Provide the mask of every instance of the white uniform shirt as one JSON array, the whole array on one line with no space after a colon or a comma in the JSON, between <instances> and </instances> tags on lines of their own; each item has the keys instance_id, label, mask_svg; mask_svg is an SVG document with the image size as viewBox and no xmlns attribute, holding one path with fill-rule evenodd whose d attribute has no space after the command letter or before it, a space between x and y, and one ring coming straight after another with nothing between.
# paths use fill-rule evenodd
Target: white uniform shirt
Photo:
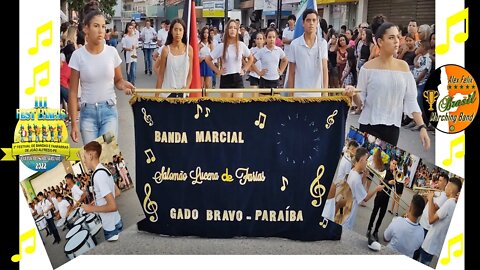
<instances>
[{"instance_id":1,"label":"white uniform shirt","mask_svg":"<svg viewBox=\"0 0 480 270\"><path fill-rule=\"evenodd\" d=\"M41 205L40 202L35 205L35 210L36 210L38 215L41 216L43 216L43 210Z\"/></svg>"},{"instance_id":2,"label":"white uniform shirt","mask_svg":"<svg viewBox=\"0 0 480 270\"><path fill-rule=\"evenodd\" d=\"M267 71L263 77L264 79L269 80L279 80L279 75L278 71L280 59L285 59L286 55L280 47L276 46L271 50L265 46L254 55L256 59L262 61L262 69L267 69Z\"/></svg>"},{"instance_id":3,"label":"white uniform shirt","mask_svg":"<svg viewBox=\"0 0 480 270\"><path fill-rule=\"evenodd\" d=\"M76 201L78 201L81 199L81 195L82 196L84 191L81 190L80 187L79 187L75 184L74 184L71 190L73 199Z\"/></svg>"},{"instance_id":4,"label":"white uniform shirt","mask_svg":"<svg viewBox=\"0 0 480 270\"><path fill-rule=\"evenodd\" d=\"M345 228L352 230L355 224L358 209L358 205L364 200L367 195L367 193L362 183L362 175L353 169L352 169L349 174L347 182L352 192L352 198L353 200L351 212L350 214L342 225Z\"/></svg>"},{"instance_id":5,"label":"white uniform shirt","mask_svg":"<svg viewBox=\"0 0 480 270\"><path fill-rule=\"evenodd\" d=\"M225 75L237 73L241 73L242 63L242 57L250 57L250 51L244 43L239 41L239 50L237 55L236 47L234 44L230 44L227 49L226 55L226 59L222 59L224 67L226 70ZM211 54L212 59L217 59L223 57L223 53L224 43L222 43L215 47Z\"/></svg>"},{"instance_id":6,"label":"white uniform shirt","mask_svg":"<svg viewBox=\"0 0 480 270\"><path fill-rule=\"evenodd\" d=\"M130 36L126 35L122 40L122 46L123 48L132 49L132 46L138 47L138 40L134 35ZM126 51L126 59L125 61L126 63L137 62L137 58L132 57L132 55L137 55L136 50L135 48L134 50Z\"/></svg>"},{"instance_id":7,"label":"white uniform shirt","mask_svg":"<svg viewBox=\"0 0 480 270\"><path fill-rule=\"evenodd\" d=\"M295 77L294 88L323 88L323 70L322 59L328 59L327 47L327 43L324 38L319 37L316 39L314 44L310 49L307 45L304 38L304 34L292 41L290 48L291 52L290 53L289 62L295 63ZM321 96L321 93L306 93L298 92L293 95L299 97L308 97Z\"/></svg>"},{"instance_id":8,"label":"white uniform shirt","mask_svg":"<svg viewBox=\"0 0 480 270\"><path fill-rule=\"evenodd\" d=\"M255 57L255 55L261 50L257 47L252 47L250 50L253 56ZM262 65L261 60L258 60L258 58L254 65L258 68L257 69L261 71L262 69ZM257 73L252 70L252 71L249 72L249 76L259 79L260 77Z\"/></svg>"},{"instance_id":9,"label":"white uniform shirt","mask_svg":"<svg viewBox=\"0 0 480 270\"><path fill-rule=\"evenodd\" d=\"M283 32L282 38L284 38L293 41L294 35L294 29L290 30L290 28L288 27L284 29ZM289 59L291 58L291 54L290 46L292 45L288 44L284 44L284 50L287 57Z\"/></svg>"},{"instance_id":10,"label":"white uniform shirt","mask_svg":"<svg viewBox=\"0 0 480 270\"><path fill-rule=\"evenodd\" d=\"M398 217L394 217L392 221L385 231L384 234L384 239L389 242L388 247L401 253L412 258L415 251L422 245L424 232L422 227L417 223L412 222L408 218Z\"/></svg>"},{"instance_id":11,"label":"white uniform shirt","mask_svg":"<svg viewBox=\"0 0 480 270\"><path fill-rule=\"evenodd\" d=\"M420 108L417 101L417 89L415 81L410 71L397 71L378 69L367 69L363 65L359 72L357 88L361 91L360 96L363 105L363 109L360 115L358 122L365 125L394 125L400 128L401 124L402 112L412 117L412 112L421 112Z\"/></svg>"},{"instance_id":12,"label":"white uniform shirt","mask_svg":"<svg viewBox=\"0 0 480 270\"><path fill-rule=\"evenodd\" d=\"M429 230L431 227L431 223L430 225L428 215L429 211L430 203L427 203L420 219L420 224L424 229ZM434 197L433 200L434 204L435 204L440 208L448 199L445 192L444 191L440 192L440 193L438 197Z\"/></svg>"},{"instance_id":13,"label":"white uniform shirt","mask_svg":"<svg viewBox=\"0 0 480 270\"><path fill-rule=\"evenodd\" d=\"M49 208L52 204L48 199L44 198L44 199L40 204L42 208L44 215L46 219L51 219L52 217L51 211L47 209L49 209Z\"/></svg>"},{"instance_id":14,"label":"white uniform shirt","mask_svg":"<svg viewBox=\"0 0 480 270\"><path fill-rule=\"evenodd\" d=\"M106 196L111 193L115 199L115 184L112 176L110 176L104 171L98 171L93 179L96 205L98 206L102 206L107 204L105 197ZM115 229L115 225L122 219L117 209L117 211L111 212L102 212L98 213L102 221L102 225L104 230L108 231L112 231ZM95 170L102 168L107 169L99 162Z\"/></svg>"},{"instance_id":15,"label":"white uniform shirt","mask_svg":"<svg viewBox=\"0 0 480 270\"><path fill-rule=\"evenodd\" d=\"M114 87L114 76L115 68L119 66L122 61L115 47L109 46L105 46L101 53L94 55L88 52L85 46L74 51L69 62L69 67L80 72L80 83L82 90L80 102L92 104L99 102L116 99Z\"/></svg>"},{"instance_id":16,"label":"white uniform shirt","mask_svg":"<svg viewBox=\"0 0 480 270\"><path fill-rule=\"evenodd\" d=\"M450 198L440 207L436 213L439 218L432 226L428 232L422 245L422 249L431 255L440 256L440 252L442 248L448 229L451 220L456 206L455 198Z\"/></svg>"},{"instance_id":17,"label":"white uniform shirt","mask_svg":"<svg viewBox=\"0 0 480 270\"><path fill-rule=\"evenodd\" d=\"M159 43L160 44L162 45L160 47L164 46L168 36L168 31L166 31L166 30L162 28L163 29L158 30L157 37L157 39Z\"/></svg>"},{"instance_id":18,"label":"white uniform shirt","mask_svg":"<svg viewBox=\"0 0 480 270\"><path fill-rule=\"evenodd\" d=\"M352 169L352 165L350 161L348 160L347 159L345 155L348 153L344 153L344 157L343 155L338 166L337 173L337 175L333 181L336 184L340 184L343 182L341 181L346 181L346 176L349 174Z\"/></svg>"},{"instance_id":19,"label":"white uniform shirt","mask_svg":"<svg viewBox=\"0 0 480 270\"><path fill-rule=\"evenodd\" d=\"M59 213L62 219L66 219L67 218L68 208L70 205L68 201L64 199L60 202L58 202Z\"/></svg>"},{"instance_id":20,"label":"white uniform shirt","mask_svg":"<svg viewBox=\"0 0 480 270\"><path fill-rule=\"evenodd\" d=\"M154 39L157 37L157 33L154 28L150 27L149 28L145 27L144 27L141 33L141 37L143 38L143 48L149 49L149 48L153 49L157 46L156 42L152 41Z\"/></svg>"}]
</instances>

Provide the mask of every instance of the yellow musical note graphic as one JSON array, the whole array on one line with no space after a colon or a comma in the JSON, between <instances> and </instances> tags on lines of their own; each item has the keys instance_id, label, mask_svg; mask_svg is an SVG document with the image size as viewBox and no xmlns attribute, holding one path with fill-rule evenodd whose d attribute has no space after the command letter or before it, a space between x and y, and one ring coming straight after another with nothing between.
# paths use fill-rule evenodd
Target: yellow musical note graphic
<instances>
[{"instance_id":1,"label":"yellow musical note graphic","mask_svg":"<svg viewBox=\"0 0 480 270\"><path fill-rule=\"evenodd\" d=\"M282 192L286 190L286 188L288 185L288 179L286 177L282 176L282 185L281 190Z\"/></svg>"},{"instance_id":2,"label":"yellow musical note graphic","mask_svg":"<svg viewBox=\"0 0 480 270\"><path fill-rule=\"evenodd\" d=\"M145 108L142 108L141 110L144 116L144 120L149 126L153 126L154 123L152 119L151 115L148 115Z\"/></svg>"},{"instance_id":3,"label":"yellow musical note graphic","mask_svg":"<svg viewBox=\"0 0 480 270\"><path fill-rule=\"evenodd\" d=\"M261 112L259 112L259 119L254 121L255 126L257 126L261 129L263 129L265 126L267 115Z\"/></svg>"},{"instance_id":4,"label":"yellow musical note graphic","mask_svg":"<svg viewBox=\"0 0 480 270\"><path fill-rule=\"evenodd\" d=\"M52 44L53 32L53 21L50 21L45 24L37 28L36 33L36 38L35 47L30 48L27 52L31 55L36 55L34 54L38 53L39 45L39 37L42 33L49 32L49 37L43 40L41 43L44 47L48 47Z\"/></svg>"},{"instance_id":5,"label":"yellow musical note graphic","mask_svg":"<svg viewBox=\"0 0 480 270\"><path fill-rule=\"evenodd\" d=\"M310 186L310 193L313 198L314 198L311 203L313 207L318 207L320 206L322 202L322 198L325 193L326 190L324 186L320 182L321 177L322 177L325 170L324 166L320 165L317 170L317 175L316 177L312 182Z\"/></svg>"},{"instance_id":6,"label":"yellow musical note graphic","mask_svg":"<svg viewBox=\"0 0 480 270\"><path fill-rule=\"evenodd\" d=\"M36 247L36 230L37 229L33 228L28 231L24 233L20 236L19 250L19 254L16 254L11 257L11 261L14 262L19 262L22 258L23 249L22 248L22 243L27 240L31 238L33 238L33 245L27 246L25 249L26 253L31 254L35 251Z\"/></svg>"},{"instance_id":7,"label":"yellow musical note graphic","mask_svg":"<svg viewBox=\"0 0 480 270\"><path fill-rule=\"evenodd\" d=\"M322 218L324 219L320 222L319 223L319 224L321 227L326 228L328 224L329 220L325 218Z\"/></svg>"},{"instance_id":8,"label":"yellow musical note graphic","mask_svg":"<svg viewBox=\"0 0 480 270\"><path fill-rule=\"evenodd\" d=\"M38 74L43 72L46 71L47 75L46 77L39 80L39 85L44 86L45 86L49 83L50 79L50 61L47 61L35 67L33 71L33 86L25 89L25 92L27 95L31 95L35 93L36 89L36 78Z\"/></svg>"},{"instance_id":9,"label":"yellow musical note graphic","mask_svg":"<svg viewBox=\"0 0 480 270\"><path fill-rule=\"evenodd\" d=\"M205 117L208 118L210 111L210 110L207 106L206 111Z\"/></svg>"},{"instance_id":10,"label":"yellow musical note graphic","mask_svg":"<svg viewBox=\"0 0 480 270\"><path fill-rule=\"evenodd\" d=\"M460 22L465 20L465 32L463 32L459 33L454 36L454 40L458 43L462 43L466 41L468 39L469 35L469 29L468 8L465 8L465 9L447 18L446 39L446 44L440 44L436 46L436 53L440 54L444 54L449 51L450 41L450 28L454 25Z\"/></svg>"},{"instance_id":11,"label":"yellow musical note graphic","mask_svg":"<svg viewBox=\"0 0 480 270\"><path fill-rule=\"evenodd\" d=\"M196 114L194 116L195 119L199 119L200 115L200 113L203 113L203 107L202 109L201 105L197 104L196 107ZM204 116L206 117L204 118L208 118L210 111L210 110L207 106L205 109L206 112Z\"/></svg>"},{"instance_id":12,"label":"yellow musical note graphic","mask_svg":"<svg viewBox=\"0 0 480 270\"><path fill-rule=\"evenodd\" d=\"M146 163L149 164L156 161L156 158L152 150L150 149L145 150L144 152L146 155L147 156Z\"/></svg>"},{"instance_id":13,"label":"yellow musical note graphic","mask_svg":"<svg viewBox=\"0 0 480 270\"><path fill-rule=\"evenodd\" d=\"M465 134L462 134L462 135L454 139L450 142L450 147L449 152L450 150L449 158L443 160L443 162L442 162L444 166L450 166L452 163L452 156L453 148L461 143L462 149L456 152L455 155L456 158L460 158L464 157L465 153Z\"/></svg>"},{"instance_id":14,"label":"yellow musical note graphic","mask_svg":"<svg viewBox=\"0 0 480 270\"><path fill-rule=\"evenodd\" d=\"M334 120L334 116L336 116L338 112L338 110L334 110L332 114L327 117L327 124L325 124L325 128L328 129L333 125L335 121Z\"/></svg>"},{"instance_id":15,"label":"yellow musical note graphic","mask_svg":"<svg viewBox=\"0 0 480 270\"><path fill-rule=\"evenodd\" d=\"M450 249L452 248L450 247L457 243L460 243L460 249L455 250L452 254L456 257L460 257L463 253L464 245L463 237L463 233L460 234L448 240L448 257L443 258L439 261L444 265L446 265L450 263L451 253Z\"/></svg>"},{"instance_id":16,"label":"yellow musical note graphic","mask_svg":"<svg viewBox=\"0 0 480 270\"><path fill-rule=\"evenodd\" d=\"M145 196L143 204L144 211L148 214L151 215L153 215L149 218L151 222L156 222L158 219L157 211L158 209L158 204L150 199L151 191L151 187L149 183L146 183L144 187Z\"/></svg>"}]
</instances>

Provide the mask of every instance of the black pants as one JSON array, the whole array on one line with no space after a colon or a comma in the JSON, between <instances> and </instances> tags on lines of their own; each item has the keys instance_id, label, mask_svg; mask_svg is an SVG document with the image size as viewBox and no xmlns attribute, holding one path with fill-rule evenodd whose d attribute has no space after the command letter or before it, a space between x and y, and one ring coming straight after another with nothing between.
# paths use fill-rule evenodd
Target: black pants
<instances>
[{"instance_id":1,"label":"black pants","mask_svg":"<svg viewBox=\"0 0 480 270\"><path fill-rule=\"evenodd\" d=\"M414 252L413 259L418 261L420 256L420 250L422 249L421 247L419 248ZM425 239L428 232L428 230L424 228L423 227L424 231L424 238L422 239Z\"/></svg>"},{"instance_id":2,"label":"black pants","mask_svg":"<svg viewBox=\"0 0 480 270\"><path fill-rule=\"evenodd\" d=\"M360 131L365 132L374 136L382 140L395 146L397 146L398 141L399 137L399 131L400 129L394 125L389 126L385 125L366 125L360 124L359 129Z\"/></svg>"},{"instance_id":3,"label":"black pants","mask_svg":"<svg viewBox=\"0 0 480 270\"><path fill-rule=\"evenodd\" d=\"M278 88L278 80L267 80L263 78L260 78L260 88Z\"/></svg>"},{"instance_id":4,"label":"black pants","mask_svg":"<svg viewBox=\"0 0 480 270\"><path fill-rule=\"evenodd\" d=\"M235 88L235 89L244 87L243 83L243 79L241 75L238 73L233 73L235 74L222 75L220 79L220 88Z\"/></svg>"},{"instance_id":5,"label":"black pants","mask_svg":"<svg viewBox=\"0 0 480 270\"><path fill-rule=\"evenodd\" d=\"M48 229L49 227L50 233L52 233L54 237L54 238L56 241L60 241L60 237L57 230L56 226L54 222L54 218L53 217L49 219L47 218L46 218Z\"/></svg>"},{"instance_id":6,"label":"black pants","mask_svg":"<svg viewBox=\"0 0 480 270\"><path fill-rule=\"evenodd\" d=\"M379 228L380 227L388 207L389 197L383 195L377 194L374 202L374 206L371 215L368 227L368 231L369 229L370 231L373 226L373 224L378 212L379 212L379 214L375 227L374 232L378 232ZM380 191L383 192L385 191Z\"/></svg>"}]
</instances>

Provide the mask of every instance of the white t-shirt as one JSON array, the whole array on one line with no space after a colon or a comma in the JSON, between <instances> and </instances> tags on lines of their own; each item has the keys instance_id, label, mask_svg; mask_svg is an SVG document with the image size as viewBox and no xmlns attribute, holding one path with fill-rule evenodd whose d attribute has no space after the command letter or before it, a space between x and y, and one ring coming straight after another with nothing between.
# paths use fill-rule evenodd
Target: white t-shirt
<instances>
[{"instance_id":1,"label":"white t-shirt","mask_svg":"<svg viewBox=\"0 0 480 270\"><path fill-rule=\"evenodd\" d=\"M429 212L430 203L427 203L420 219L420 224L424 229L429 230L432 226L429 222L428 214ZM440 208L448 199L445 192L443 190L439 195L438 197L434 197L433 200L434 204L435 204Z\"/></svg>"},{"instance_id":2,"label":"white t-shirt","mask_svg":"<svg viewBox=\"0 0 480 270\"><path fill-rule=\"evenodd\" d=\"M66 219L67 218L68 208L70 205L68 201L64 199L60 202L58 202L59 213L62 219Z\"/></svg>"},{"instance_id":3,"label":"white t-shirt","mask_svg":"<svg viewBox=\"0 0 480 270\"><path fill-rule=\"evenodd\" d=\"M106 196L111 193L115 199L115 184L112 176L110 176L104 171L98 171L93 179L96 205L98 206L102 206L107 204L105 197ZM102 221L102 225L104 230L108 231L112 231L115 229L115 225L122 219L117 209L117 211L111 212L102 212L98 213ZM100 163L96 167L95 171L101 168L107 169Z\"/></svg>"},{"instance_id":4,"label":"white t-shirt","mask_svg":"<svg viewBox=\"0 0 480 270\"><path fill-rule=\"evenodd\" d=\"M58 211L58 202L56 198L54 197L50 197L52 203L53 203L54 207L55 211L54 209L55 212Z\"/></svg>"},{"instance_id":5,"label":"white t-shirt","mask_svg":"<svg viewBox=\"0 0 480 270\"><path fill-rule=\"evenodd\" d=\"M130 36L126 35L122 40L122 47L124 48L131 49L134 45L136 49L138 46L138 39L136 39L135 35ZM134 50L126 51L126 59L125 61L126 63L137 62L137 58L133 58L132 55L137 55L136 50L135 48Z\"/></svg>"},{"instance_id":6,"label":"white t-shirt","mask_svg":"<svg viewBox=\"0 0 480 270\"><path fill-rule=\"evenodd\" d=\"M290 28L288 27L284 29L283 32L282 38L289 39L287 40L293 41L294 37L294 29L290 30ZM284 42L284 50L289 60L291 57L290 51L291 52L290 48L291 44L285 44Z\"/></svg>"},{"instance_id":7,"label":"white t-shirt","mask_svg":"<svg viewBox=\"0 0 480 270\"><path fill-rule=\"evenodd\" d=\"M52 217L51 211L47 209L49 209L49 208L52 204L48 199L44 198L45 199L41 202L40 203L41 206L45 217L47 218L45 219L51 219Z\"/></svg>"},{"instance_id":8,"label":"white t-shirt","mask_svg":"<svg viewBox=\"0 0 480 270\"><path fill-rule=\"evenodd\" d=\"M158 39L159 44L161 44L161 46L164 46L168 36L168 31L166 31L166 30L162 28L163 29L158 30L157 37L157 41Z\"/></svg>"},{"instance_id":9,"label":"white t-shirt","mask_svg":"<svg viewBox=\"0 0 480 270\"><path fill-rule=\"evenodd\" d=\"M349 174L347 182L352 192L352 198L353 200L351 212L350 214L342 225L345 228L352 230L355 224L358 209L358 205L364 200L367 195L367 193L362 183L362 175L353 169L352 169Z\"/></svg>"},{"instance_id":10,"label":"white t-shirt","mask_svg":"<svg viewBox=\"0 0 480 270\"><path fill-rule=\"evenodd\" d=\"M363 105L363 109L360 115L358 122L365 125L380 125L378 124L401 126L402 114L403 113L413 118L412 112L421 112L417 99L417 90L415 81L410 71L399 71L379 69L368 69L363 66L359 71L357 88L361 91L360 96Z\"/></svg>"},{"instance_id":11,"label":"white t-shirt","mask_svg":"<svg viewBox=\"0 0 480 270\"><path fill-rule=\"evenodd\" d=\"M334 221L335 215L335 209L336 205L335 198L331 198L326 200L324 208L322 213L322 217L326 218L332 221Z\"/></svg>"},{"instance_id":12,"label":"white t-shirt","mask_svg":"<svg viewBox=\"0 0 480 270\"><path fill-rule=\"evenodd\" d=\"M227 49L226 55L226 59L223 59L223 64L226 70L225 75L237 73L241 73L242 63L242 57L250 57L250 51L244 43L239 41L238 44L239 50L237 55L236 47L234 44L230 44ZM212 59L217 59L223 57L223 53L224 43L222 43L215 47L211 54Z\"/></svg>"},{"instance_id":13,"label":"white t-shirt","mask_svg":"<svg viewBox=\"0 0 480 270\"><path fill-rule=\"evenodd\" d=\"M157 45L156 42L152 41L152 39L156 38L157 34L157 33L153 27L148 27L150 28L144 27L141 33L141 37L143 38L143 48L147 48L146 49L150 48L154 49Z\"/></svg>"},{"instance_id":14,"label":"white t-shirt","mask_svg":"<svg viewBox=\"0 0 480 270\"><path fill-rule=\"evenodd\" d=\"M81 199L81 195L82 196L84 191L81 190L80 187L79 187L75 184L74 184L71 190L73 199L76 201L78 201Z\"/></svg>"},{"instance_id":15,"label":"white t-shirt","mask_svg":"<svg viewBox=\"0 0 480 270\"><path fill-rule=\"evenodd\" d=\"M255 57L255 55L261 50L257 47L252 47L250 50L253 56ZM254 65L256 66L258 70L262 70L262 65L261 60L258 60L258 58ZM249 75L252 77L259 79L260 77L257 73L252 70L253 71L250 71Z\"/></svg>"},{"instance_id":16,"label":"white t-shirt","mask_svg":"<svg viewBox=\"0 0 480 270\"><path fill-rule=\"evenodd\" d=\"M290 47L290 53L289 62L295 63L295 79L294 88L323 88L323 70L322 59L328 59L327 47L327 43L324 38L319 37L316 39L314 44L311 49L307 45L304 38L304 34L291 42ZM298 92L293 95L299 97L308 97L321 96L321 93L312 93Z\"/></svg>"},{"instance_id":17,"label":"white t-shirt","mask_svg":"<svg viewBox=\"0 0 480 270\"><path fill-rule=\"evenodd\" d=\"M286 57L285 53L281 48L276 46L271 50L265 46L255 54L255 59L262 61L262 69L267 69L267 71L263 77L264 79L269 80L278 80L279 76L278 72L279 64L280 59L284 59Z\"/></svg>"},{"instance_id":18,"label":"white t-shirt","mask_svg":"<svg viewBox=\"0 0 480 270\"><path fill-rule=\"evenodd\" d=\"M43 209L40 203L39 201L39 203L35 205L35 210L36 210L38 215L41 216L43 215Z\"/></svg>"},{"instance_id":19,"label":"white t-shirt","mask_svg":"<svg viewBox=\"0 0 480 270\"><path fill-rule=\"evenodd\" d=\"M344 153L344 157L343 155L338 166L337 173L337 177L334 178L333 182L336 184L341 184L343 180L344 181L346 180L346 176L349 174L352 169L352 165L350 161L349 162L345 156L348 153Z\"/></svg>"},{"instance_id":20,"label":"white t-shirt","mask_svg":"<svg viewBox=\"0 0 480 270\"><path fill-rule=\"evenodd\" d=\"M116 49L111 46L105 46L101 53L94 55L88 52L85 46L74 51L69 62L69 67L80 72L80 84L82 88L82 93L80 98L80 102L93 104L93 103L116 99L114 87L114 76L115 68L119 66L122 61Z\"/></svg>"},{"instance_id":21,"label":"white t-shirt","mask_svg":"<svg viewBox=\"0 0 480 270\"><path fill-rule=\"evenodd\" d=\"M388 247L401 253L412 258L415 251L422 245L424 233L423 228L417 223L412 222L408 218L398 217L394 217L392 221L383 234L386 241L390 241Z\"/></svg>"},{"instance_id":22,"label":"white t-shirt","mask_svg":"<svg viewBox=\"0 0 480 270\"><path fill-rule=\"evenodd\" d=\"M428 232L422 245L422 249L428 253L432 255L439 256L446 236L451 219L452 219L456 204L455 198L450 198L440 207L436 213L439 218L432 226Z\"/></svg>"}]
</instances>

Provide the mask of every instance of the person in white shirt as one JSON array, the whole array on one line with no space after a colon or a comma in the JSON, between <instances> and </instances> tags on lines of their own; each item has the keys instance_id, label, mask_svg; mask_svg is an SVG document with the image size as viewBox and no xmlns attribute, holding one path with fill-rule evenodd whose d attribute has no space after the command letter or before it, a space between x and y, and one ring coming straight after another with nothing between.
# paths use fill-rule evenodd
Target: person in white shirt
<instances>
[{"instance_id":1,"label":"person in white shirt","mask_svg":"<svg viewBox=\"0 0 480 270\"><path fill-rule=\"evenodd\" d=\"M282 41L284 45L284 50L286 55L288 59L291 59L291 51L290 46L291 43L294 39L294 32L295 28L296 16L292 14L288 16L288 27L283 30L282 39ZM288 87L288 78L286 78L285 81L284 87ZM287 67L287 74L288 72L288 65Z\"/></svg>"},{"instance_id":2,"label":"person in white shirt","mask_svg":"<svg viewBox=\"0 0 480 270\"><path fill-rule=\"evenodd\" d=\"M92 178L95 196L95 205L82 205L82 207L86 213L90 213L95 212L99 214L101 219L106 241L114 241L118 240L119 234L123 229L123 225L121 217L117 207L115 197L119 195L115 191L115 184L113 178L107 169L99 161L102 151L102 146L97 141L91 141L84 146L83 160L87 168L88 169L93 171Z\"/></svg>"},{"instance_id":3,"label":"person in white shirt","mask_svg":"<svg viewBox=\"0 0 480 270\"><path fill-rule=\"evenodd\" d=\"M267 45L264 47L255 54L254 61L260 60L262 64L262 69L258 70L256 66L252 64L252 69L261 76L260 81L260 88L277 88L279 79L285 70L288 63L288 60L283 50L279 47L275 45L275 42L277 35L276 29L270 28L266 32ZM278 66L280 61L280 67Z\"/></svg>"},{"instance_id":4,"label":"person in white shirt","mask_svg":"<svg viewBox=\"0 0 480 270\"><path fill-rule=\"evenodd\" d=\"M122 43L123 48L126 52L126 56L125 61L127 65L127 80L133 85L135 85L136 77L137 59L137 55L136 51L138 47L138 40L135 35L134 32L134 28L131 24L127 26L128 31L127 35L123 38Z\"/></svg>"},{"instance_id":5,"label":"person in white shirt","mask_svg":"<svg viewBox=\"0 0 480 270\"><path fill-rule=\"evenodd\" d=\"M353 202L351 212L347 218L342 225L344 228L348 229L353 230L355 225L358 208L358 206L362 201L366 202L376 193L384 188L384 185L379 185L374 189L367 193L362 183L362 176L364 179L367 175L366 168L367 168L368 150L362 147L357 149L354 160L353 159L354 164L353 168L348 176L347 182L351 190Z\"/></svg>"},{"instance_id":6,"label":"person in white shirt","mask_svg":"<svg viewBox=\"0 0 480 270\"><path fill-rule=\"evenodd\" d=\"M87 193L81 190L79 186L75 184L75 182L72 174L70 173L65 176L66 183L72 194L72 197L74 201L73 204L73 208L77 208L80 204L84 202L87 195Z\"/></svg>"},{"instance_id":7,"label":"person in white shirt","mask_svg":"<svg viewBox=\"0 0 480 270\"><path fill-rule=\"evenodd\" d=\"M250 42L250 36L244 25L241 25L240 30L240 34L242 38L241 40L248 46Z\"/></svg>"},{"instance_id":8,"label":"person in white shirt","mask_svg":"<svg viewBox=\"0 0 480 270\"><path fill-rule=\"evenodd\" d=\"M409 257L413 257L414 251L422 245L423 239L423 230L419 223L417 222L425 207L425 201L420 195L416 194L413 197L405 218L401 217L395 217L384 232L384 241L389 242L388 247Z\"/></svg>"},{"instance_id":9,"label":"person in white shirt","mask_svg":"<svg viewBox=\"0 0 480 270\"><path fill-rule=\"evenodd\" d=\"M333 221L338 210L339 209L345 206L346 202L345 196L342 194L346 189L348 175L352 169L352 165L351 161L355 155L356 151L359 146L355 140L351 140L348 144L345 152L341 158L339 163L337 167L336 176L332 182L322 214L322 216ZM336 191L338 186L338 192Z\"/></svg>"},{"instance_id":10,"label":"person in white shirt","mask_svg":"<svg viewBox=\"0 0 480 270\"><path fill-rule=\"evenodd\" d=\"M157 45L156 40L157 42L157 33L153 27L151 27L151 23L148 19L145 23L145 26L142 31L140 35L140 36L143 41L144 62L145 66L145 71L144 69L145 74L149 73L149 75L152 75L152 54Z\"/></svg>"},{"instance_id":11,"label":"person in white shirt","mask_svg":"<svg viewBox=\"0 0 480 270\"><path fill-rule=\"evenodd\" d=\"M420 224L424 230L424 234L423 238L425 238L427 234L431 227L431 225L429 222L429 215L430 207L434 207L434 212L438 211L438 210L448 199L446 194L444 190L449 180L449 176L445 173L441 173L436 180L434 175L434 181L437 187L441 191L437 192L436 191L436 195L433 199L433 204L427 204L424 210L420 220ZM418 260L420 253L420 248L415 251L413 259Z\"/></svg>"},{"instance_id":12,"label":"person in white shirt","mask_svg":"<svg viewBox=\"0 0 480 270\"><path fill-rule=\"evenodd\" d=\"M253 57L245 43L239 41L237 24L235 20L231 20L226 24L223 42L214 48L213 52L204 59L210 67L217 75L221 75L220 88L243 88L243 80L242 76L245 74L245 70L249 70L253 62ZM221 97L243 97L242 93L227 93L221 93ZM222 58L222 67L218 68L213 64L213 60L217 59ZM242 58L248 58L246 65L242 68Z\"/></svg>"},{"instance_id":13,"label":"person in white shirt","mask_svg":"<svg viewBox=\"0 0 480 270\"><path fill-rule=\"evenodd\" d=\"M360 125L359 130L365 132L381 139L395 146L397 145L398 141L402 117L402 113L413 117L414 121L420 126L420 139L425 150L430 149L430 139L427 133L427 129L422 118L422 114L417 99L417 90L414 78L410 71L408 64L404 61L394 57L399 47L398 30L397 26L391 23L385 22L378 29L375 37L380 50L380 56L366 63L360 70L357 87L361 92L357 95L353 86L346 86L344 94L350 97L353 97L354 103L363 109L358 120Z\"/></svg>"},{"instance_id":14,"label":"person in white shirt","mask_svg":"<svg viewBox=\"0 0 480 270\"><path fill-rule=\"evenodd\" d=\"M56 227L51 210L54 206L44 195L41 191L37 195L39 202L40 205L43 211L43 213L46 219L48 228L49 228L49 232L54 235L54 240L53 244L60 243L61 240Z\"/></svg>"},{"instance_id":15,"label":"person in white shirt","mask_svg":"<svg viewBox=\"0 0 480 270\"><path fill-rule=\"evenodd\" d=\"M70 134L73 141L78 143L79 137L79 133L81 133L83 143L87 143L110 131L118 138L118 114L116 106L116 101L115 88L128 94L132 94L134 90L134 85L122 79L122 74L120 66L121 60L115 48L104 44L105 28L105 16L99 11L92 11L86 16L84 30L86 32L87 44L81 48L74 51L70 60L69 65L71 69L69 97L68 107L72 122L71 130ZM78 109L78 103L77 98L80 83L82 87L82 93L80 97L80 124L73 120L77 119Z\"/></svg>"},{"instance_id":16,"label":"person in white shirt","mask_svg":"<svg viewBox=\"0 0 480 270\"><path fill-rule=\"evenodd\" d=\"M158 30L157 37L157 44L159 47L163 47L164 46L168 36L168 34L170 27L170 21L168 20L163 20L161 24L161 29Z\"/></svg>"},{"instance_id":17,"label":"person in white shirt","mask_svg":"<svg viewBox=\"0 0 480 270\"><path fill-rule=\"evenodd\" d=\"M327 42L321 37L317 36L318 18L318 14L316 10L311 9L307 9L302 13L303 25L305 31L303 35L293 40L290 44L290 49L288 83L288 88L328 88L328 63ZM292 95L298 97L306 97L321 96L321 93L313 93L297 92Z\"/></svg>"},{"instance_id":18,"label":"person in white shirt","mask_svg":"<svg viewBox=\"0 0 480 270\"><path fill-rule=\"evenodd\" d=\"M419 258L420 262L428 266L429 266L434 256L439 256L452 218L455 209L457 197L461 191L462 185L461 180L455 177L452 177L446 187L445 190L448 200L435 212L435 207L429 207L428 218L429 222L432 226L429 230L422 245ZM434 192L430 192L428 196L428 205L433 205Z\"/></svg>"},{"instance_id":19,"label":"person in white shirt","mask_svg":"<svg viewBox=\"0 0 480 270\"><path fill-rule=\"evenodd\" d=\"M62 194L58 193L57 192L56 199L60 216L62 219L66 219L68 216L68 215L72 208L72 205L65 199L64 198Z\"/></svg>"},{"instance_id":20,"label":"person in white shirt","mask_svg":"<svg viewBox=\"0 0 480 270\"><path fill-rule=\"evenodd\" d=\"M55 219L59 219L59 214L58 203L56 197L56 193L54 189L53 189L49 191L49 198L52 203L53 203L54 207L54 217Z\"/></svg>"},{"instance_id":21,"label":"person in white shirt","mask_svg":"<svg viewBox=\"0 0 480 270\"><path fill-rule=\"evenodd\" d=\"M198 45L199 52L200 68L200 77L202 85L202 88L208 88L206 89L212 88L212 77L215 76L212 69L208 65L204 59L210 54L214 47L212 39L210 35L208 27L203 27L200 32L200 37L201 39Z\"/></svg>"},{"instance_id":22,"label":"person in white shirt","mask_svg":"<svg viewBox=\"0 0 480 270\"><path fill-rule=\"evenodd\" d=\"M258 88L260 83L260 75L255 72L254 70L262 70L262 64L260 60L253 61L255 61L252 65L249 74L249 79L250 87L254 88ZM265 40L265 34L262 32L257 32L255 36L256 38L255 42L255 46L250 49L251 53L254 57L258 52L264 48ZM260 93L252 93L252 97L258 97Z\"/></svg>"}]
</instances>

